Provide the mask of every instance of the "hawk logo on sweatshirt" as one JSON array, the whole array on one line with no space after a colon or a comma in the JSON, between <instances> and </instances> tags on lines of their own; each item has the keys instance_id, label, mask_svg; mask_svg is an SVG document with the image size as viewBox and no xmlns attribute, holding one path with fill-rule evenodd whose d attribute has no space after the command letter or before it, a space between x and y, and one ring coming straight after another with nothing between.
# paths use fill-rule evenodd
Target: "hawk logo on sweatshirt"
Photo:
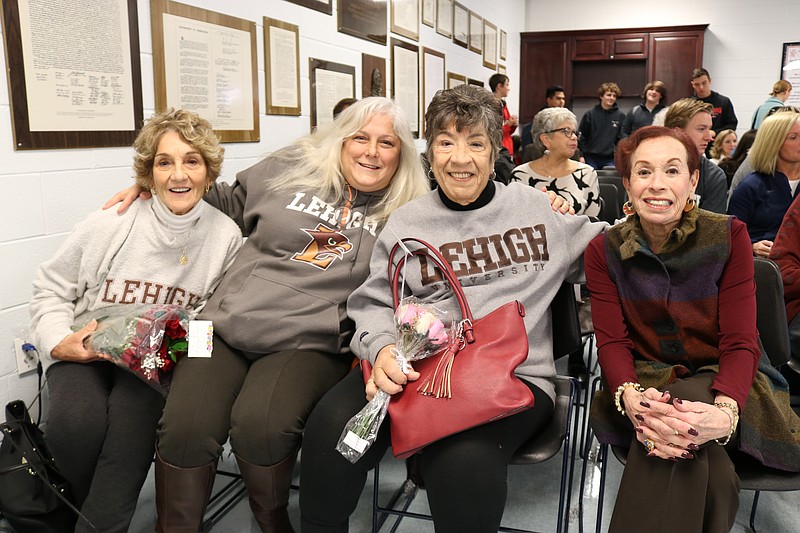
<instances>
[{"instance_id":1,"label":"hawk logo on sweatshirt","mask_svg":"<svg viewBox=\"0 0 800 533\"><path fill-rule=\"evenodd\" d=\"M337 259L343 259L344 255L351 250L353 246L345 235L338 231L329 228L320 222L314 230L304 229L302 230L311 237L311 241L307 245L302 252L294 254L292 260L308 263L320 269L325 270Z\"/></svg>"}]
</instances>

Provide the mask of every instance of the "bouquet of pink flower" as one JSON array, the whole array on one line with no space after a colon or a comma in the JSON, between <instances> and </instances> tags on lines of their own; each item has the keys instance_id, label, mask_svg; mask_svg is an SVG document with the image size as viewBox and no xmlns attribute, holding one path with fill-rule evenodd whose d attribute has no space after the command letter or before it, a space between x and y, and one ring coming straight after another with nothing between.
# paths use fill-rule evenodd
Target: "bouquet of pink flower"
<instances>
[{"instance_id":1,"label":"bouquet of pink flower","mask_svg":"<svg viewBox=\"0 0 800 533\"><path fill-rule=\"evenodd\" d=\"M415 296L403 299L393 315L396 329L396 342L392 351L400 368L406 373L410 371L409 362L426 358L437 354L447 347L451 338L450 327L446 326L446 313L428 304L422 304ZM373 399L358 413L349 420L343 431L336 448L350 462L355 463L375 441L379 429L386 415L391 396L379 389Z\"/></svg>"},{"instance_id":2,"label":"bouquet of pink flower","mask_svg":"<svg viewBox=\"0 0 800 533\"><path fill-rule=\"evenodd\" d=\"M188 350L187 336L189 315L185 309L174 305L120 305L109 307L81 316L81 324L74 325L73 329L77 330L93 319L98 320L98 327L84 342L87 348L99 353L110 356L116 364L132 372L164 395L168 393L171 381L171 372L178 360L187 354Z\"/></svg>"}]
</instances>

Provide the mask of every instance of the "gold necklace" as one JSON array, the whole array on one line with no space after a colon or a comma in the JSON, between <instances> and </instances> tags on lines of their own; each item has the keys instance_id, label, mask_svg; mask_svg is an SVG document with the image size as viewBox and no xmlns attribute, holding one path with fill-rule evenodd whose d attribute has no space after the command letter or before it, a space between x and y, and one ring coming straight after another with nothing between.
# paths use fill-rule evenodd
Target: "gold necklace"
<instances>
[{"instance_id":1,"label":"gold necklace","mask_svg":"<svg viewBox=\"0 0 800 533\"><path fill-rule=\"evenodd\" d=\"M190 237L192 228L188 230L185 243L181 243L177 238L170 228L168 229L173 238L178 244L181 248L181 253L179 263L183 266L188 265L189 259L187 253L187 247Z\"/></svg>"}]
</instances>

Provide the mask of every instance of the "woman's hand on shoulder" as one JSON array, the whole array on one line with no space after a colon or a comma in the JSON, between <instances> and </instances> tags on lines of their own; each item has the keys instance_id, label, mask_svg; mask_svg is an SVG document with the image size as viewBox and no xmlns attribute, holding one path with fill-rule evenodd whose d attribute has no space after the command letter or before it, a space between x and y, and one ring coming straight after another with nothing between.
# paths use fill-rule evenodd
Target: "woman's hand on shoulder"
<instances>
[{"instance_id":1,"label":"woman's hand on shoulder","mask_svg":"<svg viewBox=\"0 0 800 533\"><path fill-rule=\"evenodd\" d=\"M97 321L93 320L81 329L65 337L59 344L55 346L51 352L51 356L55 359L60 361L84 363L95 361L103 359L110 360L108 356L96 353L86 348L84 342L97 328Z\"/></svg>"},{"instance_id":2,"label":"woman's hand on shoulder","mask_svg":"<svg viewBox=\"0 0 800 533\"><path fill-rule=\"evenodd\" d=\"M116 212L119 214L124 214L136 198L148 199L152 196L150 192L145 190L137 184L135 184L123 190L118 192L109 199L102 207L103 210L107 209L118 203L121 203Z\"/></svg>"},{"instance_id":3,"label":"woman's hand on shoulder","mask_svg":"<svg viewBox=\"0 0 800 533\"><path fill-rule=\"evenodd\" d=\"M563 214L575 214L574 209L570 203L562 197L557 195L552 191L547 190L543 188L539 190L541 190L547 194L553 211Z\"/></svg>"},{"instance_id":4,"label":"woman's hand on shoulder","mask_svg":"<svg viewBox=\"0 0 800 533\"><path fill-rule=\"evenodd\" d=\"M417 380L420 376L419 372L414 371L409 363L410 373L405 375L397 363L395 356L392 351L394 344L390 344L382 348L379 352L372 370L372 374L366 385L367 400L371 400L379 389L391 395L395 394L403 390L403 386L408 382Z\"/></svg>"}]
</instances>

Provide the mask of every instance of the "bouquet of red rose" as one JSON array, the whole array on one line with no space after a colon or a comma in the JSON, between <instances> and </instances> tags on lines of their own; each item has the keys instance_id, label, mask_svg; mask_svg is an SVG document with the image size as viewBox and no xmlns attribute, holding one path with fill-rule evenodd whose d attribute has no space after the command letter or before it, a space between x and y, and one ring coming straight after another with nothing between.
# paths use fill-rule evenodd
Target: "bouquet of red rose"
<instances>
[{"instance_id":1,"label":"bouquet of red rose","mask_svg":"<svg viewBox=\"0 0 800 533\"><path fill-rule=\"evenodd\" d=\"M402 300L394 314L394 320L396 331L396 342L392 351L398 364L405 374L409 372L409 362L426 358L437 354L447 347L452 336L449 328L445 326L446 320L446 313L428 304L424 304L414 297L409 297ZM373 399L358 413L349 420L343 431L336 448L340 453L352 463L357 461L375 441L379 429L386 415L391 396L379 389Z\"/></svg>"},{"instance_id":2,"label":"bouquet of red rose","mask_svg":"<svg viewBox=\"0 0 800 533\"><path fill-rule=\"evenodd\" d=\"M172 305L119 305L107 307L81 317L82 324L73 326L76 331L93 319L98 320L98 328L83 342L88 349L110 356L116 364L131 371L151 386L166 396L171 382L171 372L178 360L188 353L187 331L190 318L186 309Z\"/></svg>"}]
</instances>

